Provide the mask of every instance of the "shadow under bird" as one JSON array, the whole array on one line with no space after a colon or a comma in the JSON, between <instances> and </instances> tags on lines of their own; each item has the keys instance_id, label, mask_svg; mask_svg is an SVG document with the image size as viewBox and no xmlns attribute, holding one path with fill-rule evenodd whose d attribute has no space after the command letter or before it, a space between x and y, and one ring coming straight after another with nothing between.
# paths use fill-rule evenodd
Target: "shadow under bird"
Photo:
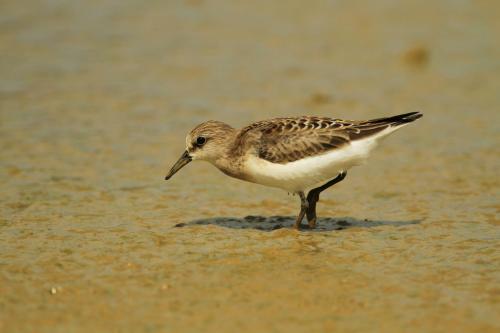
<instances>
[{"instance_id":1,"label":"shadow under bird","mask_svg":"<svg viewBox=\"0 0 500 333\"><path fill-rule=\"evenodd\" d=\"M183 167L194 160L208 161L228 176L255 183L278 188L299 195L301 202L300 211L295 223L295 228L300 229L303 218L307 217L309 228L316 228L316 206L321 192L343 180L349 168L361 164L382 138L423 116L418 111L394 116L369 120L355 121L309 116L271 119L257 122L240 129L236 129L220 121L207 121L195 127L186 137L186 150L164 178L168 180Z\"/></svg>"}]
</instances>

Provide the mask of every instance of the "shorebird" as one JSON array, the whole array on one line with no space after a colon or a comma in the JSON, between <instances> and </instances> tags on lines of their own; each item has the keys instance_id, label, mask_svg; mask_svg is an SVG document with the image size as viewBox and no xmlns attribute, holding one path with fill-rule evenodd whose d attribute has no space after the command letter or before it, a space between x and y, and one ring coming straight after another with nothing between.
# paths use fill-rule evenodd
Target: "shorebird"
<instances>
[{"instance_id":1,"label":"shorebird","mask_svg":"<svg viewBox=\"0 0 500 333\"><path fill-rule=\"evenodd\" d=\"M300 211L295 222L295 228L300 229L302 220L306 215L309 228L316 228L316 206L321 192L343 180L349 168L361 164L382 138L423 116L418 111L389 117L358 121L345 120L311 116L280 118L256 122L238 130L225 123L218 121L207 121L197 126L189 132L186 138L186 150L170 170L164 180L169 179L179 170L193 160L208 161L228 176L262 185L279 188L291 193L298 194L301 201Z\"/></svg>"}]
</instances>

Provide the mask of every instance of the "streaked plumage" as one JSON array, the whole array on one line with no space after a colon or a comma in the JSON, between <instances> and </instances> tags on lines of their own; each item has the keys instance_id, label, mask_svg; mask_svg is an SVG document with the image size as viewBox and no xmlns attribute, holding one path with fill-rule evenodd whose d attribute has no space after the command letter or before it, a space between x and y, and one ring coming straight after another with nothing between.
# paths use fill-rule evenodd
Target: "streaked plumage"
<instances>
[{"instance_id":1,"label":"streaked plumage","mask_svg":"<svg viewBox=\"0 0 500 333\"><path fill-rule=\"evenodd\" d=\"M228 175L240 179L268 186L277 187L303 196L304 191L314 188L333 179L338 175L345 177L345 172L350 168L363 162L381 139L396 130L422 116L418 111L397 116L361 121L351 121L321 117L308 116L293 118L279 118L257 122L237 130L226 124L218 121L208 121L197 126L186 136L186 152L171 170L166 180L191 160L206 160Z\"/></svg>"}]
</instances>

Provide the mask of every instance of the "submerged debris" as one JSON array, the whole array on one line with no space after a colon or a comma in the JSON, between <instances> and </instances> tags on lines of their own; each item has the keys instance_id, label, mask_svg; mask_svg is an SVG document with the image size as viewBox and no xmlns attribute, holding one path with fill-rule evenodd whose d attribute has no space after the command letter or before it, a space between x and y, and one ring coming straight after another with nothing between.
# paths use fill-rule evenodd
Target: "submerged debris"
<instances>
[{"instance_id":1,"label":"submerged debris","mask_svg":"<svg viewBox=\"0 0 500 333\"><path fill-rule=\"evenodd\" d=\"M262 216L256 216L250 215L245 217L244 216L244 220L250 222L264 222L266 221L266 217Z\"/></svg>"},{"instance_id":2,"label":"submerged debris","mask_svg":"<svg viewBox=\"0 0 500 333\"><path fill-rule=\"evenodd\" d=\"M337 224L337 225L344 226L349 226L352 224L344 220L340 220L342 221L338 221Z\"/></svg>"}]
</instances>

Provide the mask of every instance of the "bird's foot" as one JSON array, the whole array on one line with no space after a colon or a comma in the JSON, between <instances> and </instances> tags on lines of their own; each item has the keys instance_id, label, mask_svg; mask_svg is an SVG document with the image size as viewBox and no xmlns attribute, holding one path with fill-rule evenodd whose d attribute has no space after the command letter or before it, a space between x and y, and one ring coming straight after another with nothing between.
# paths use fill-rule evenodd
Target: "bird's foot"
<instances>
[{"instance_id":1,"label":"bird's foot","mask_svg":"<svg viewBox=\"0 0 500 333\"><path fill-rule=\"evenodd\" d=\"M315 229L316 227L316 217L313 218L308 220L308 223L309 229Z\"/></svg>"},{"instance_id":2,"label":"bird's foot","mask_svg":"<svg viewBox=\"0 0 500 333\"><path fill-rule=\"evenodd\" d=\"M319 198L319 193L314 192L310 192L307 197L308 203L308 207L306 210L306 214L308 222L309 228L310 229L314 229L316 226L317 219L316 212L316 203L318 202Z\"/></svg>"}]
</instances>

